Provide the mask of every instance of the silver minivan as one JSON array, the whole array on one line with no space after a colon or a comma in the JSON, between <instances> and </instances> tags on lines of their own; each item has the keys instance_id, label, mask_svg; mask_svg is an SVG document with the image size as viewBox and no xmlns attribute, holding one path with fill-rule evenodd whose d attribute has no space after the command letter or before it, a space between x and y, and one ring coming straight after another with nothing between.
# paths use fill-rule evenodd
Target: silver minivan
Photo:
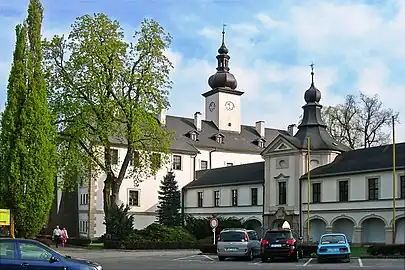
<instances>
[{"instance_id":1,"label":"silver minivan","mask_svg":"<svg viewBox=\"0 0 405 270\"><path fill-rule=\"evenodd\" d=\"M219 261L223 261L227 258L236 257L244 257L249 260L253 260L255 257L260 255L260 247L261 249L260 239L257 233L253 230L249 230L241 228L231 228L229 229L225 229L221 231L217 241L217 253Z\"/></svg>"}]
</instances>

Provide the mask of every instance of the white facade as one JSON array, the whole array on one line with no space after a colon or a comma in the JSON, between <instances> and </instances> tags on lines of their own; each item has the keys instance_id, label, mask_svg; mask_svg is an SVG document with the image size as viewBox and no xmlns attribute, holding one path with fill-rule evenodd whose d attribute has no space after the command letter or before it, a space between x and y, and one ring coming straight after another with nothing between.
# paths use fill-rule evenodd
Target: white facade
<instances>
[{"instance_id":1,"label":"white facade","mask_svg":"<svg viewBox=\"0 0 405 270\"><path fill-rule=\"evenodd\" d=\"M336 177L310 179L311 188L310 207L310 238L316 241L323 232L344 232L353 243L392 243L393 237L393 175L391 171L376 172ZM405 181L405 170L397 171L396 182L396 232L395 243L405 243L405 198L401 186L401 182ZM306 180L302 180L303 182L302 193L304 205L304 224L305 232L307 229L307 201L308 185ZM320 185L320 202L312 202L314 198L314 185ZM372 183L369 189L369 181L377 181L374 189ZM347 185L347 193L342 189Z\"/></svg>"},{"instance_id":2,"label":"white facade","mask_svg":"<svg viewBox=\"0 0 405 270\"><path fill-rule=\"evenodd\" d=\"M284 218L289 221L293 228L298 229L299 224L300 202L300 186L299 178L307 172L307 156L306 151L299 150L285 140L280 136L270 143L266 150L262 153L265 160L265 172L264 179L265 183L264 216L264 227L267 229L281 226ZM333 151L315 151L310 155L311 169L312 169L332 162L338 153ZM290 217L279 217L277 216L280 211Z\"/></svg>"},{"instance_id":3,"label":"white facade","mask_svg":"<svg viewBox=\"0 0 405 270\"><path fill-rule=\"evenodd\" d=\"M131 211L135 216L135 228L140 229L144 228L152 223L156 220L156 213L158 201L158 193L162 179L173 166L173 158L180 159L181 164L179 168L173 169L180 189L194 179L194 157L196 170L204 169L205 166L215 168L257 162L263 160L260 154L234 153L228 152L199 149L200 153L196 155L172 153L171 162L163 165L156 175L144 180L135 186L133 180L129 179L125 179L121 186L119 194L119 200L125 204L129 204L130 194L136 192L138 199L137 205L131 206ZM88 236L89 216L88 211L92 208L94 215L94 227L92 237L99 237L105 233L103 205L103 188L106 175L102 174L98 179L93 187L94 193L94 197L93 204L81 204L80 201L89 194L89 188L79 188L78 200L79 202L79 231L82 236ZM118 163L117 168L120 168L122 162L126 154L126 148L115 147L118 149Z\"/></svg>"},{"instance_id":4,"label":"white facade","mask_svg":"<svg viewBox=\"0 0 405 270\"><path fill-rule=\"evenodd\" d=\"M235 217L241 219L249 226L261 233L263 205L263 184L259 183L257 184L239 185L202 188L191 188L185 190L184 199L184 213L192 215L198 218L211 217L215 214L224 217Z\"/></svg>"}]
</instances>

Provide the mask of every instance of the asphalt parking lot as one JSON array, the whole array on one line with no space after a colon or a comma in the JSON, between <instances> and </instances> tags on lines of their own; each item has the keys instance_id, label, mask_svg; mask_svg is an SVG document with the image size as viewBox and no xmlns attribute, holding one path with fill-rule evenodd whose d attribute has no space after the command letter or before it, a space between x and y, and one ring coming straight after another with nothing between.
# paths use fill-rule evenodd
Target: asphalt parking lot
<instances>
[{"instance_id":1,"label":"asphalt parking lot","mask_svg":"<svg viewBox=\"0 0 405 270\"><path fill-rule=\"evenodd\" d=\"M232 269L237 270L260 269L352 269L360 269L365 268L368 270L379 269L390 270L405 269L405 259L352 259L350 263L332 262L319 264L316 259L303 259L298 262L291 262L279 261L262 263L259 258L251 262L248 261L228 259L225 261L219 262L216 256L212 255L198 255L199 251L186 251L182 250L176 251L133 251L91 250L82 250L70 251L66 250L61 252L62 253L99 262L105 270L157 270L165 269L169 270L190 269L200 270L213 269Z\"/></svg>"}]
</instances>

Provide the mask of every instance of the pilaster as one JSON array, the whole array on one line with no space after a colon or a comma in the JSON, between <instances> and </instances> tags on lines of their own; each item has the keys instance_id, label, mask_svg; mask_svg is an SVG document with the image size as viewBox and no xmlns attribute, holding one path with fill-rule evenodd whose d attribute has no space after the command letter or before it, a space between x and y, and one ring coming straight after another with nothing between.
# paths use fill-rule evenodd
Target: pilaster
<instances>
[{"instance_id":1,"label":"pilaster","mask_svg":"<svg viewBox=\"0 0 405 270\"><path fill-rule=\"evenodd\" d=\"M388 244L392 244L393 242L393 228L391 227L385 227L385 243Z\"/></svg>"},{"instance_id":2,"label":"pilaster","mask_svg":"<svg viewBox=\"0 0 405 270\"><path fill-rule=\"evenodd\" d=\"M354 243L358 244L362 242L361 239L362 241L362 227L354 227L353 232L353 237L351 241L353 243Z\"/></svg>"}]
</instances>

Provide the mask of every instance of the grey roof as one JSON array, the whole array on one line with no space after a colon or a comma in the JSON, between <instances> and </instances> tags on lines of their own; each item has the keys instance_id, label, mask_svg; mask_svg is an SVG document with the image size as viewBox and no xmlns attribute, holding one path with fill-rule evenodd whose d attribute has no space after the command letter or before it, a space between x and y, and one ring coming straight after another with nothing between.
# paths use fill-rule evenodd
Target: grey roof
<instances>
[{"instance_id":1,"label":"grey roof","mask_svg":"<svg viewBox=\"0 0 405 270\"><path fill-rule=\"evenodd\" d=\"M208 121L202 120L201 131L197 131L196 127L195 127L193 118L188 118L168 115L166 118L166 125L168 129L175 132L175 140L173 141L171 149L175 150L173 146L180 143L176 141L181 141L183 145L185 143L195 148L206 148L242 152L260 153L264 148L259 147L257 142L260 138L260 136L257 132L254 126L241 125L241 132L239 133L234 132L220 131L212 121ZM266 127L264 139L268 144L280 134L288 135L287 131L275 129L267 128ZM219 143L216 141L214 135L221 134L224 136L223 143ZM198 139L196 142L190 138L190 132L198 132Z\"/></svg>"},{"instance_id":2,"label":"grey roof","mask_svg":"<svg viewBox=\"0 0 405 270\"><path fill-rule=\"evenodd\" d=\"M218 168L205 170L201 170L196 172L196 179L185 186L184 185L184 189L189 189L209 187L222 186L236 185L255 184L260 184L264 183L264 162L255 162L257 163L252 163Z\"/></svg>"},{"instance_id":3,"label":"grey roof","mask_svg":"<svg viewBox=\"0 0 405 270\"><path fill-rule=\"evenodd\" d=\"M336 157L334 161L326 165L318 167L310 171L310 178L316 178L332 176L338 176L378 171L392 170L393 166L392 144L388 145L359 149L345 152ZM401 169L405 168L405 143L398 143L396 146L396 168ZM307 173L300 178L303 179L307 179Z\"/></svg>"}]
</instances>

